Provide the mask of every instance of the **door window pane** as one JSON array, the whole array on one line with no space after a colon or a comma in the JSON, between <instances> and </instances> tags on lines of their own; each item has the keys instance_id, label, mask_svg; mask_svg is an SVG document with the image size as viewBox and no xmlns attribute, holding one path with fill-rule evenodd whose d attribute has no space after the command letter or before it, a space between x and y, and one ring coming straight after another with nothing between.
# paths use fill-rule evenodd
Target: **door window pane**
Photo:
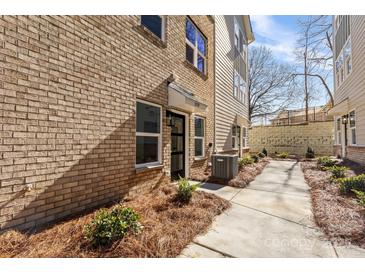
<instances>
[{"instance_id":1,"label":"door window pane","mask_svg":"<svg viewBox=\"0 0 365 274\"><path fill-rule=\"evenodd\" d=\"M161 39L162 39L162 19L160 16L156 15L142 15L141 18L141 24L147 28L158 37Z\"/></svg>"},{"instance_id":2,"label":"door window pane","mask_svg":"<svg viewBox=\"0 0 365 274\"><path fill-rule=\"evenodd\" d=\"M137 132L154 133L160 133L160 108L159 108L155 106L149 105L139 102L137 102Z\"/></svg>"},{"instance_id":3,"label":"door window pane","mask_svg":"<svg viewBox=\"0 0 365 274\"><path fill-rule=\"evenodd\" d=\"M137 136L136 141L136 163L138 164L156 162L158 161L158 137Z\"/></svg>"},{"instance_id":4,"label":"door window pane","mask_svg":"<svg viewBox=\"0 0 365 274\"><path fill-rule=\"evenodd\" d=\"M176 136L172 135L171 138L172 138L171 149L172 152L184 152L184 148L183 144L184 138L183 136Z\"/></svg>"},{"instance_id":5,"label":"door window pane","mask_svg":"<svg viewBox=\"0 0 365 274\"><path fill-rule=\"evenodd\" d=\"M183 126L184 122L183 124L183 118L173 116L172 119L173 126L171 127L172 133L183 134L184 130Z\"/></svg>"},{"instance_id":6,"label":"door window pane","mask_svg":"<svg viewBox=\"0 0 365 274\"><path fill-rule=\"evenodd\" d=\"M174 172L179 170L183 170L184 168L184 163L183 154L177 154L175 155L171 155L171 171ZM183 174L180 174L180 176L183 176Z\"/></svg>"}]
</instances>

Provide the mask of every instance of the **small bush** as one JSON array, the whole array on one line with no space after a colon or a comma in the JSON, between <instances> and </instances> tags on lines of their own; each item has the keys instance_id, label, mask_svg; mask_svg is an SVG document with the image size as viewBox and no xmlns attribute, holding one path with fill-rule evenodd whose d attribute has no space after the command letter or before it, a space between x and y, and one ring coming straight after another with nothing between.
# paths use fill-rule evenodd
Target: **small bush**
<instances>
[{"instance_id":1,"label":"small bush","mask_svg":"<svg viewBox=\"0 0 365 274\"><path fill-rule=\"evenodd\" d=\"M254 163L254 159L249 155L248 154L244 156L239 160L239 166L242 167L246 165L252 164Z\"/></svg>"},{"instance_id":2,"label":"small bush","mask_svg":"<svg viewBox=\"0 0 365 274\"><path fill-rule=\"evenodd\" d=\"M266 156L263 152L259 152L257 155L261 158L265 158Z\"/></svg>"},{"instance_id":3,"label":"small bush","mask_svg":"<svg viewBox=\"0 0 365 274\"><path fill-rule=\"evenodd\" d=\"M278 156L278 157L284 159L289 157L287 156L289 156L287 152L282 152L284 153L280 153Z\"/></svg>"},{"instance_id":4,"label":"small bush","mask_svg":"<svg viewBox=\"0 0 365 274\"><path fill-rule=\"evenodd\" d=\"M331 167L335 165L336 163L337 162L331 159L331 158L327 156L325 156L317 158L317 167L322 170L324 170L328 167Z\"/></svg>"},{"instance_id":5,"label":"small bush","mask_svg":"<svg viewBox=\"0 0 365 274\"><path fill-rule=\"evenodd\" d=\"M119 205L109 211L106 209L102 209L97 211L92 221L84 227L84 232L85 236L90 242L94 247L108 245L114 241L123 238L130 230L134 233L138 233L141 228L141 224L139 223L140 217L133 209Z\"/></svg>"},{"instance_id":6,"label":"small bush","mask_svg":"<svg viewBox=\"0 0 365 274\"><path fill-rule=\"evenodd\" d=\"M332 179L344 178L345 177L345 173L348 169L347 167L341 166L337 166L336 165L329 167L325 167L325 170L330 171L332 174Z\"/></svg>"},{"instance_id":7,"label":"small bush","mask_svg":"<svg viewBox=\"0 0 365 274\"><path fill-rule=\"evenodd\" d=\"M176 196L177 200L184 203L188 203L190 200L192 196L192 193L200 186L197 184L190 184L188 180L188 179L180 177L178 184L178 188Z\"/></svg>"},{"instance_id":8,"label":"small bush","mask_svg":"<svg viewBox=\"0 0 365 274\"><path fill-rule=\"evenodd\" d=\"M252 158L254 163L258 163L259 161L259 156L255 154L254 154L250 156L252 157L250 158Z\"/></svg>"},{"instance_id":9,"label":"small bush","mask_svg":"<svg viewBox=\"0 0 365 274\"><path fill-rule=\"evenodd\" d=\"M315 154L313 149L310 147L308 147L307 150L306 154L306 158L315 158Z\"/></svg>"},{"instance_id":10,"label":"small bush","mask_svg":"<svg viewBox=\"0 0 365 274\"><path fill-rule=\"evenodd\" d=\"M361 191L365 192L365 174L361 174L361 175L344 178L340 178L336 180L339 184L340 192L343 194L347 194L352 193L350 192L354 190Z\"/></svg>"},{"instance_id":11,"label":"small bush","mask_svg":"<svg viewBox=\"0 0 365 274\"><path fill-rule=\"evenodd\" d=\"M365 192L356 190L357 189L352 189L352 192L355 193L356 196L359 204L363 206L365 206Z\"/></svg>"},{"instance_id":12,"label":"small bush","mask_svg":"<svg viewBox=\"0 0 365 274\"><path fill-rule=\"evenodd\" d=\"M268 156L268 152L267 152L266 148L263 148L262 152L265 156L266 158Z\"/></svg>"}]
</instances>

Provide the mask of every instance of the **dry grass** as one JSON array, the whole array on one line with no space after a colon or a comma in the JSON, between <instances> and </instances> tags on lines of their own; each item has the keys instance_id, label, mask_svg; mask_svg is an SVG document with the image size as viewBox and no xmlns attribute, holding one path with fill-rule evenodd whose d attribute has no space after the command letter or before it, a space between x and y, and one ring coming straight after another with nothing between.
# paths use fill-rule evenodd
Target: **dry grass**
<instances>
[{"instance_id":1,"label":"dry grass","mask_svg":"<svg viewBox=\"0 0 365 274\"><path fill-rule=\"evenodd\" d=\"M305 178L311 189L312 206L314 216L317 223L329 237L331 239L341 243L351 242L365 248L365 225L364 208L357 204L356 200L353 197L340 195L338 187L335 183L330 183L330 172L318 170L316 166L316 162L302 162L301 165ZM352 174L351 170L348 174Z\"/></svg>"},{"instance_id":2,"label":"dry grass","mask_svg":"<svg viewBox=\"0 0 365 274\"><path fill-rule=\"evenodd\" d=\"M211 170L207 170L204 174L199 176L200 177L194 177L193 179L197 181L204 182L214 183L232 186L234 187L245 188L250 182L254 180L256 176L260 174L265 167L269 162L269 158L263 158L257 163L256 163L249 165L243 166L239 171L236 177L230 180L228 180L217 178L211 176Z\"/></svg>"},{"instance_id":3,"label":"dry grass","mask_svg":"<svg viewBox=\"0 0 365 274\"><path fill-rule=\"evenodd\" d=\"M167 185L147 195L142 195L125 202L125 206L131 207L139 213L142 218L141 222L144 227L141 233L137 235L130 234L106 248L93 249L88 243L83 234L83 226L93 218L92 213L57 224L49 228L34 234L28 234L15 231L10 231L0 236L0 257L176 257L186 245L190 243L196 235L206 231L211 224L215 216L221 213L230 206L229 202L212 194L198 191L194 193L190 203L182 205L175 202L176 187L172 185Z\"/></svg>"}]
</instances>

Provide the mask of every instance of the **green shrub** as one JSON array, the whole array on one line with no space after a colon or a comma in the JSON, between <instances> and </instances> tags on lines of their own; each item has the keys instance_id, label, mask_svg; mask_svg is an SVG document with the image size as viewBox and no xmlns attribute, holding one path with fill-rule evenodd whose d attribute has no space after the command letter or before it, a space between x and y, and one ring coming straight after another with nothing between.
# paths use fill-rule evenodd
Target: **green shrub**
<instances>
[{"instance_id":1,"label":"green shrub","mask_svg":"<svg viewBox=\"0 0 365 274\"><path fill-rule=\"evenodd\" d=\"M306 154L306 158L315 158L315 154L313 149L310 147L308 147L307 150Z\"/></svg>"},{"instance_id":2,"label":"green shrub","mask_svg":"<svg viewBox=\"0 0 365 274\"><path fill-rule=\"evenodd\" d=\"M333 166L336 164L336 161L332 160L331 158L327 156L325 156L317 158L317 164L318 168L319 168L323 170L324 170L328 167L332 167Z\"/></svg>"},{"instance_id":3,"label":"green shrub","mask_svg":"<svg viewBox=\"0 0 365 274\"><path fill-rule=\"evenodd\" d=\"M249 155L248 154L244 156L239 160L239 166L242 167L246 165L252 164L254 163L254 159Z\"/></svg>"},{"instance_id":4,"label":"green shrub","mask_svg":"<svg viewBox=\"0 0 365 274\"><path fill-rule=\"evenodd\" d=\"M280 153L278 156L278 157L284 159L289 157L287 156L289 156L287 152L282 152L284 153Z\"/></svg>"},{"instance_id":5,"label":"green shrub","mask_svg":"<svg viewBox=\"0 0 365 274\"><path fill-rule=\"evenodd\" d=\"M352 189L352 192L354 192L357 198L359 204L363 206L365 206L365 192L354 189Z\"/></svg>"},{"instance_id":6,"label":"green shrub","mask_svg":"<svg viewBox=\"0 0 365 274\"><path fill-rule=\"evenodd\" d=\"M263 148L262 153L267 157L268 156L268 152L267 152L266 148Z\"/></svg>"},{"instance_id":7,"label":"green shrub","mask_svg":"<svg viewBox=\"0 0 365 274\"><path fill-rule=\"evenodd\" d=\"M348 169L347 167L334 165L334 166L329 167L325 167L325 170L327 170L331 172L332 174L332 179L344 178L345 177L345 173Z\"/></svg>"},{"instance_id":8,"label":"green shrub","mask_svg":"<svg viewBox=\"0 0 365 274\"><path fill-rule=\"evenodd\" d=\"M258 163L259 161L259 156L255 154L254 154L250 156L252 157L250 158L252 158L254 163Z\"/></svg>"},{"instance_id":9,"label":"green shrub","mask_svg":"<svg viewBox=\"0 0 365 274\"><path fill-rule=\"evenodd\" d=\"M141 228L141 224L139 223L140 217L133 209L119 205L110 211L106 209L102 209L97 211L92 221L84 227L84 232L85 236L90 242L94 247L99 246L104 246L109 244L118 239L122 238L130 231L134 233L138 233Z\"/></svg>"},{"instance_id":10,"label":"green shrub","mask_svg":"<svg viewBox=\"0 0 365 274\"><path fill-rule=\"evenodd\" d=\"M361 175L344 178L340 178L336 180L339 184L340 192L343 194L349 194L352 190L365 191L365 174L361 174Z\"/></svg>"},{"instance_id":11,"label":"green shrub","mask_svg":"<svg viewBox=\"0 0 365 274\"><path fill-rule=\"evenodd\" d=\"M177 200L181 202L185 203L189 202L192 196L192 193L200 186L197 184L190 184L188 180L188 179L180 177L178 184L178 188L176 196Z\"/></svg>"},{"instance_id":12,"label":"green shrub","mask_svg":"<svg viewBox=\"0 0 365 274\"><path fill-rule=\"evenodd\" d=\"M259 152L257 155L261 158L265 158L266 156L263 152Z\"/></svg>"}]
</instances>

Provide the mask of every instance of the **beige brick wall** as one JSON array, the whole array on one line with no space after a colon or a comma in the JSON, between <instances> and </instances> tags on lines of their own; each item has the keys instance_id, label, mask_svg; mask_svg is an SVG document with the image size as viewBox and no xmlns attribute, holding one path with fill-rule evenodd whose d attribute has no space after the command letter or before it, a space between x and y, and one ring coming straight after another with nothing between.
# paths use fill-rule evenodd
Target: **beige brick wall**
<instances>
[{"instance_id":1,"label":"beige brick wall","mask_svg":"<svg viewBox=\"0 0 365 274\"><path fill-rule=\"evenodd\" d=\"M139 26L139 16L0 16L0 185L0 230L16 226L22 229L35 227L93 207L99 206L132 193L144 192L170 179L167 175L170 167L170 128L166 126L167 94L167 81L173 73L179 84L183 85L208 103L206 135L206 144L213 141L213 94L214 90L213 71L213 23L208 16L192 16L192 19L208 39L208 77L204 77L185 62L185 16L167 16L167 41L163 43L150 35ZM135 165L135 107L137 98L156 103L162 106L163 126L163 168L136 173ZM189 165L192 173L201 171L207 166L207 159L196 164L190 153ZM26 191L26 184L32 184L33 190ZM190 115L190 128L193 129L193 115ZM193 152L193 142L191 137L190 146Z\"/></svg>"},{"instance_id":2,"label":"beige brick wall","mask_svg":"<svg viewBox=\"0 0 365 274\"><path fill-rule=\"evenodd\" d=\"M301 156L305 155L308 146L314 149L316 155L333 155L333 121L328 122L313 122L308 124L296 125L274 126L264 126L252 127L249 131L249 139L250 151L255 152L261 151L264 147L268 150L269 154L276 152L280 153L285 152Z\"/></svg>"}]
</instances>

